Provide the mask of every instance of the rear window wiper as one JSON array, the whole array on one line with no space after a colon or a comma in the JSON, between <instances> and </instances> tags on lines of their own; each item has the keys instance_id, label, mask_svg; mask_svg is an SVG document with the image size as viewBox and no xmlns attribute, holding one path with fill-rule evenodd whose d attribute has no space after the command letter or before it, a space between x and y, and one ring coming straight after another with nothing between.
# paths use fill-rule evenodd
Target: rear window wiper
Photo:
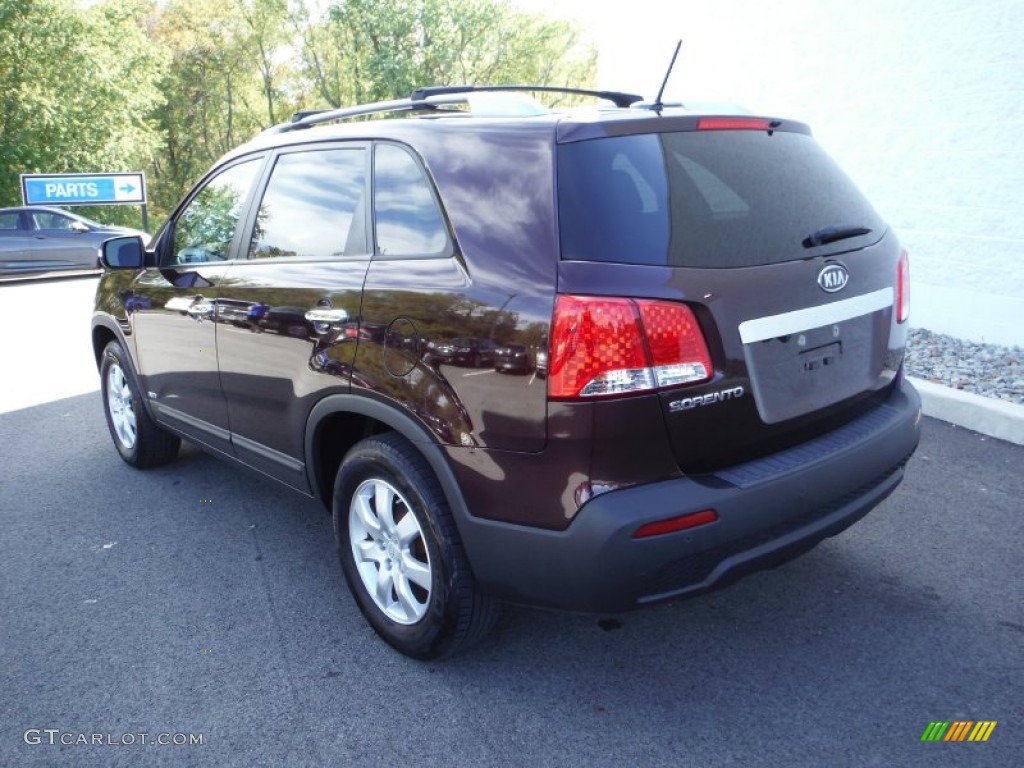
<instances>
[{"instance_id":1,"label":"rear window wiper","mask_svg":"<svg viewBox=\"0 0 1024 768\"><path fill-rule=\"evenodd\" d=\"M859 226L834 226L823 228L812 233L806 237L802 242L803 247L810 248L819 246L850 238L868 234L872 232L870 228Z\"/></svg>"}]
</instances>

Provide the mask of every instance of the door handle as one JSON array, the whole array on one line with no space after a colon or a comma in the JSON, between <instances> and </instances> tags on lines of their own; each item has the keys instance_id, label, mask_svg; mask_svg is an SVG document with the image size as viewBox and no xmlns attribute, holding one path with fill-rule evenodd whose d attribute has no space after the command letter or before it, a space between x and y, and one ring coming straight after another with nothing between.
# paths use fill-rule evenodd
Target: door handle
<instances>
[{"instance_id":1,"label":"door handle","mask_svg":"<svg viewBox=\"0 0 1024 768\"><path fill-rule=\"evenodd\" d=\"M327 308L317 308L305 312L305 319L313 323L335 324L344 322L348 320L348 315L347 311L343 309Z\"/></svg>"}]
</instances>

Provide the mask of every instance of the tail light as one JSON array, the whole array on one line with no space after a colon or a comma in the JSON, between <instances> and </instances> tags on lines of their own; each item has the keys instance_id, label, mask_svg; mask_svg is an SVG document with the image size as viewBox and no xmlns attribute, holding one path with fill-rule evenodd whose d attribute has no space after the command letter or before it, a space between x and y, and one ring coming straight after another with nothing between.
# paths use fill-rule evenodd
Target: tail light
<instances>
[{"instance_id":1,"label":"tail light","mask_svg":"<svg viewBox=\"0 0 1024 768\"><path fill-rule=\"evenodd\" d=\"M760 118L730 117L719 117L715 118L703 118L698 121L697 130L747 130L768 131L772 129L772 121ZM775 127L779 127L777 122Z\"/></svg>"},{"instance_id":2,"label":"tail light","mask_svg":"<svg viewBox=\"0 0 1024 768\"><path fill-rule=\"evenodd\" d=\"M903 323L909 318L910 300L909 253L904 249L901 253L898 265L897 283L896 292L896 318L898 323Z\"/></svg>"},{"instance_id":3,"label":"tail light","mask_svg":"<svg viewBox=\"0 0 1024 768\"><path fill-rule=\"evenodd\" d=\"M553 319L549 371L549 394L552 398L573 399L643 392L665 387L704 381L711 377L712 370L710 358L703 335L691 310L686 306L678 303L620 298L571 296L558 296Z\"/></svg>"}]
</instances>

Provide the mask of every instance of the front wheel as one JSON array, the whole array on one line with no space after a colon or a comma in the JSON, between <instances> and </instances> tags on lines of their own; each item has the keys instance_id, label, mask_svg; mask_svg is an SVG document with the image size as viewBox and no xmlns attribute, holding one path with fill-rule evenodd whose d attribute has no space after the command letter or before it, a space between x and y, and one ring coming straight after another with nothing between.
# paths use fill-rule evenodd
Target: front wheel
<instances>
[{"instance_id":1,"label":"front wheel","mask_svg":"<svg viewBox=\"0 0 1024 768\"><path fill-rule=\"evenodd\" d=\"M497 603L481 594L472 574L453 520L439 485L424 457L396 433L366 438L351 449L339 469L334 488L333 519L343 572L360 609L375 631L394 648L413 658L427 660L449 655L473 644L491 629L497 617Z\"/></svg>"},{"instance_id":2,"label":"front wheel","mask_svg":"<svg viewBox=\"0 0 1024 768\"><path fill-rule=\"evenodd\" d=\"M112 341L104 348L100 370L102 395L108 428L114 443L122 459L127 463L138 468L150 468L168 463L176 457L180 446L180 439L163 429L150 418L143 404L140 389L127 355L119 342Z\"/></svg>"}]
</instances>

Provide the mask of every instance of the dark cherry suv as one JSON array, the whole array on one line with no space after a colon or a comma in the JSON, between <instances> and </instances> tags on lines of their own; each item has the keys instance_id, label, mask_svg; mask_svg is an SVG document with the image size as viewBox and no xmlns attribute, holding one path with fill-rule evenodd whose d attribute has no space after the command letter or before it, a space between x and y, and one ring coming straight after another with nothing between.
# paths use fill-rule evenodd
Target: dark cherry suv
<instances>
[{"instance_id":1,"label":"dark cherry suv","mask_svg":"<svg viewBox=\"0 0 1024 768\"><path fill-rule=\"evenodd\" d=\"M406 99L296 117L224 157L172 214L147 251L134 237L107 242L92 331L108 425L122 459L143 469L170 462L185 439L323 501L331 509L343 570L359 607L380 635L405 655L432 659L472 643L490 629L502 601L595 612L613 612L705 591L792 557L850 526L894 490L919 439L919 399L902 375L908 308L908 261L894 234L799 122L745 116L696 114L618 93L599 92L612 106L551 111L524 97L469 86L422 89ZM502 350L528 350L534 375L502 375Z\"/></svg>"}]
</instances>

